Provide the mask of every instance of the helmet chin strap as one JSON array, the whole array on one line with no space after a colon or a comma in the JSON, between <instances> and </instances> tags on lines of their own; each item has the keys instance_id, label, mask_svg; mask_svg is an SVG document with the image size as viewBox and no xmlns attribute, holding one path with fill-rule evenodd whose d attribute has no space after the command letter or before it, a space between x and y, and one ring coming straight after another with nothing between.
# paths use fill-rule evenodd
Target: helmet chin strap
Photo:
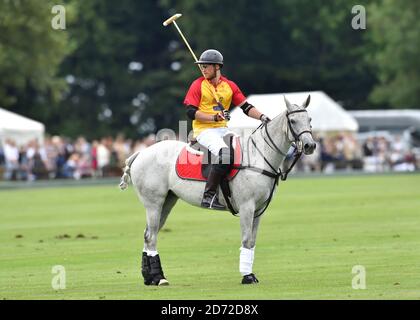
<instances>
[{"instance_id":1,"label":"helmet chin strap","mask_svg":"<svg viewBox=\"0 0 420 320\"><path fill-rule=\"evenodd\" d=\"M221 75L220 69L218 70L216 70L215 73L214 77L206 79L208 80L208 81L213 83L215 85L217 85L218 82L219 82ZM214 83L212 82L214 81L217 83ZM216 79L217 81L215 81Z\"/></svg>"}]
</instances>

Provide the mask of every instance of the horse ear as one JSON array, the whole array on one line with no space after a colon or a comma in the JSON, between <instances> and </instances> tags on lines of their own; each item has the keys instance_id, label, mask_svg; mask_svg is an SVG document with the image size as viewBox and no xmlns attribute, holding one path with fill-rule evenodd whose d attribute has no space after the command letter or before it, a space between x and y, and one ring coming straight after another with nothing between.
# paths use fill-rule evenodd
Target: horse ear
<instances>
[{"instance_id":1,"label":"horse ear","mask_svg":"<svg viewBox=\"0 0 420 320\"><path fill-rule=\"evenodd\" d=\"M291 111L292 109L292 107L290 103L284 95L284 97L285 103L288 110Z\"/></svg>"},{"instance_id":2,"label":"horse ear","mask_svg":"<svg viewBox=\"0 0 420 320\"><path fill-rule=\"evenodd\" d=\"M311 97L309 94L303 106L305 107L303 108L307 108L310 102L311 98Z\"/></svg>"}]
</instances>

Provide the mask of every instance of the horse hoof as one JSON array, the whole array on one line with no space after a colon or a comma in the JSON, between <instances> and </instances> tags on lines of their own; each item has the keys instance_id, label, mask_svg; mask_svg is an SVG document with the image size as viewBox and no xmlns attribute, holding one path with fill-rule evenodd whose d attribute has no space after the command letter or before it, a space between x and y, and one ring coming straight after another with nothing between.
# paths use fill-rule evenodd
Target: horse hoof
<instances>
[{"instance_id":1,"label":"horse hoof","mask_svg":"<svg viewBox=\"0 0 420 320\"><path fill-rule=\"evenodd\" d=\"M148 286L168 286L169 284L169 283L166 279L161 276L157 276L157 277L150 279L147 280L149 281L144 281L144 284Z\"/></svg>"},{"instance_id":2,"label":"horse hoof","mask_svg":"<svg viewBox=\"0 0 420 320\"><path fill-rule=\"evenodd\" d=\"M144 283L144 285L148 286L152 285L152 280L145 280Z\"/></svg>"},{"instance_id":3,"label":"horse hoof","mask_svg":"<svg viewBox=\"0 0 420 320\"><path fill-rule=\"evenodd\" d=\"M169 282L165 279L161 279L158 284L158 286L168 286L169 284Z\"/></svg>"},{"instance_id":4,"label":"horse hoof","mask_svg":"<svg viewBox=\"0 0 420 320\"><path fill-rule=\"evenodd\" d=\"M255 275L252 272L251 274L243 276L242 283L243 284L255 284L259 282Z\"/></svg>"}]
</instances>

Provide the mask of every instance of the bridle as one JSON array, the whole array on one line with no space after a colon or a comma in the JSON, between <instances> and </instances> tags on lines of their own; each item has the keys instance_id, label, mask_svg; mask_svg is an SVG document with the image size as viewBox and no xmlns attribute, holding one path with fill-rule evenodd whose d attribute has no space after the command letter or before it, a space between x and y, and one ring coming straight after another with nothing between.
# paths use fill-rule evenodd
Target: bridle
<instances>
[{"instance_id":1,"label":"bridle","mask_svg":"<svg viewBox=\"0 0 420 320\"><path fill-rule=\"evenodd\" d=\"M262 130L264 127L267 139L263 136L265 143L272 149L287 158L287 152L283 152L276 144L269 133L267 123L262 123L252 132L247 141L247 152L248 160L247 165L233 166L234 169L246 169L261 173L262 174L274 179L274 183L269 196L267 200L263 203L264 207L260 213L256 216L254 218L258 217L264 213L268 206L272 198L276 184L278 186L279 179L285 181L288 175L302 155L302 143L300 139L300 136L305 133L309 133L312 135L312 130L304 130L297 134L291 122L290 115L302 112L307 112L307 109L298 109L296 110L286 112L287 124L287 130L290 130L294 140L291 142L295 149L293 153L294 158L292 163L287 170L283 172L280 167L277 169L271 164L258 147L253 137L254 134L258 131L262 134ZM250 165L250 150L249 145L251 141L254 147L263 158L272 171L269 171L256 167ZM229 200L227 203L232 214L237 215L238 214L233 208ZM287 131L286 131L287 139L289 136Z\"/></svg>"},{"instance_id":2,"label":"bridle","mask_svg":"<svg viewBox=\"0 0 420 320\"><path fill-rule=\"evenodd\" d=\"M288 122L288 128L291 132L294 139L294 142L297 143L300 141L300 136L305 133L310 133L312 136L312 130L304 130L298 134L295 132L290 119L289 116L292 114L296 113L307 112L307 110L305 109L299 109L289 112L287 112L286 115Z\"/></svg>"},{"instance_id":3,"label":"bridle","mask_svg":"<svg viewBox=\"0 0 420 320\"><path fill-rule=\"evenodd\" d=\"M294 140L292 141L291 141L293 145L298 146L299 152L302 152L301 147L300 136L305 133L310 133L312 136L312 131L310 130L304 130L298 134L295 131L289 117L292 114L304 112L308 112L307 111L306 109L299 109L297 110L291 111L286 112L287 124L287 128L292 134ZM279 147L278 148L268 132L267 123L260 125L251 135L255 133L257 129L261 128L263 126L265 127L265 131L268 138L269 138L269 142L268 143L264 136L265 141L270 147L271 148L284 156L288 155L282 151ZM288 136L288 133L285 134Z\"/></svg>"},{"instance_id":4,"label":"bridle","mask_svg":"<svg viewBox=\"0 0 420 320\"><path fill-rule=\"evenodd\" d=\"M247 142L248 150L248 165L235 167L237 169L248 169L259 172L265 175L275 179L275 183L278 184L279 178L283 181L286 180L288 175L293 168L296 163L302 155L302 143L300 139L300 136L305 133L313 134L311 130L304 130L297 134L291 122L290 115L297 113L304 112L308 112L305 108L292 111L286 111L287 125L287 130L290 130L294 140L291 142L295 149L294 152L294 159L292 163L288 169L283 172L280 167L277 169L271 164L257 145L253 137L254 134L258 131L262 132L263 127L265 130L266 137L263 136L264 141L270 148L279 153L285 157L287 156L287 152L282 151L276 144L273 140L269 132L267 123L263 123L257 128L253 131L249 137ZM250 141L254 147L263 158L268 165L272 171L271 172L263 169L251 166L249 147ZM266 136L269 140L267 142ZM288 135L287 131L286 133L287 137Z\"/></svg>"}]
</instances>

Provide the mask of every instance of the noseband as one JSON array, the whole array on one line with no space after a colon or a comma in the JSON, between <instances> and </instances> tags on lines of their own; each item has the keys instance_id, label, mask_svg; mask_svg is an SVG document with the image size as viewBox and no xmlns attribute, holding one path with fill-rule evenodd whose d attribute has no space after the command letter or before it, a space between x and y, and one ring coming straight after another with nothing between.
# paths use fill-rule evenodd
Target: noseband
<instances>
[{"instance_id":1,"label":"noseband","mask_svg":"<svg viewBox=\"0 0 420 320\"><path fill-rule=\"evenodd\" d=\"M307 110L305 109L298 109L300 110L290 111L292 112L287 112L286 115L288 122L288 127L292 134L295 140L294 142L297 143L300 141L300 136L304 133L310 133L312 136L312 131L310 130L304 130L298 134L296 134L292 125L289 117L291 114L303 112L307 112Z\"/></svg>"}]
</instances>

